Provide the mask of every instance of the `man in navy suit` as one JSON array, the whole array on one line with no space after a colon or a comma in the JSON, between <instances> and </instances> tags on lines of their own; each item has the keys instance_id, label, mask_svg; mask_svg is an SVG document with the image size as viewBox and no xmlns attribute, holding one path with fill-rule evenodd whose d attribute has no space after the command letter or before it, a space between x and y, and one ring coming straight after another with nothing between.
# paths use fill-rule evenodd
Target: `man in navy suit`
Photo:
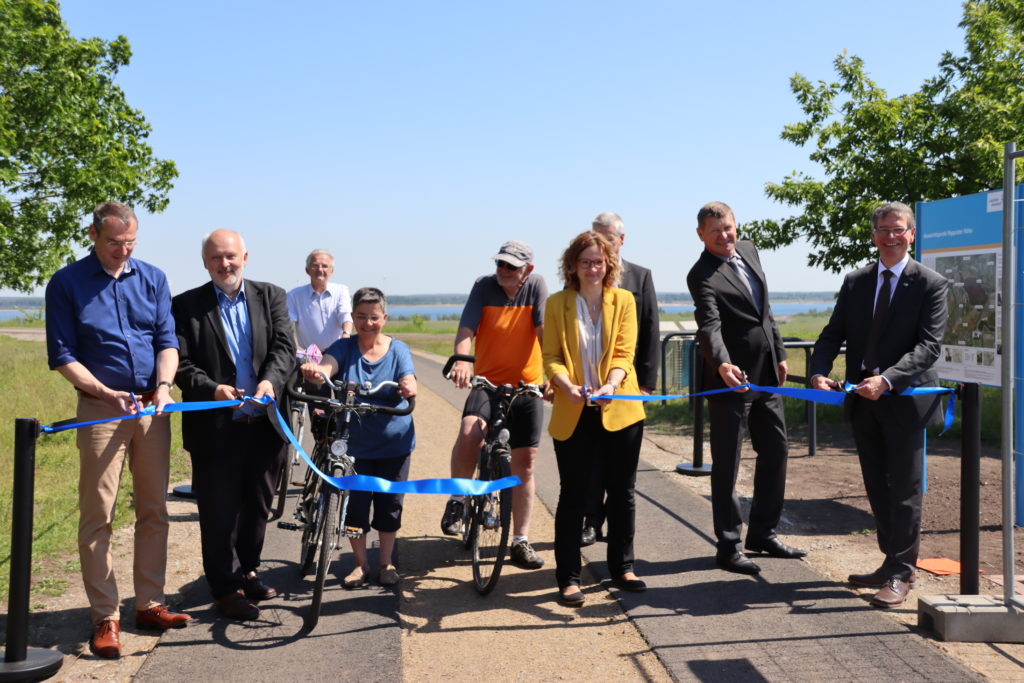
<instances>
[{"instance_id":1,"label":"man in navy suit","mask_svg":"<svg viewBox=\"0 0 1024 683\"><path fill-rule=\"evenodd\" d=\"M846 345L846 381L857 386L843 407L852 424L866 490L876 523L879 548L884 555L883 565L871 573L849 575L852 585L880 588L871 601L880 608L902 605L914 580L920 542L924 436L923 428L933 419L941 419L938 396L898 396L907 388L937 385L937 374L933 367L938 357L947 318L947 279L910 258L909 251L916 235L914 214L908 205L895 202L879 206L872 215L872 239L879 252L879 260L846 276L831 317L815 345L810 363L813 389L839 388L837 383L827 377L844 341Z\"/></svg>"},{"instance_id":2,"label":"man in navy suit","mask_svg":"<svg viewBox=\"0 0 1024 683\"><path fill-rule=\"evenodd\" d=\"M262 583L257 573L273 494L285 454L285 442L276 429L270 409L249 403L239 407L184 413L182 425L183 446L191 455L194 489L198 504L204 572L219 609L228 617L241 620L256 619L260 614L255 602L275 597L276 590ZM227 230L216 230L203 239L202 256L212 281L173 297L172 306L180 349L180 361L176 377L185 401L236 400L244 396L280 398L286 381L295 364L295 349L284 290L272 284L242 279L248 255L241 235Z\"/></svg>"},{"instance_id":3,"label":"man in navy suit","mask_svg":"<svg viewBox=\"0 0 1024 683\"><path fill-rule=\"evenodd\" d=\"M704 360L703 390L741 386L748 381L762 386L781 386L785 382L788 370L783 342L771 311L766 280L756 248L748 241L737 241L737 225L731 207L718 201L704 205L698 213L697 234L706 247L686 278L696 309L697 337ZM711 482L713 519L716 538L716 563L721 569L744 574L758 574L761 568L742 552L740 542L742 522L739 500L735 490L745 423L757 457L745 549L775 557L800 558L807 552L784 544L775 534L784 503L788 445L781 396L746 389L709 396L712 466Z\"/></svg>"}]
</instances>

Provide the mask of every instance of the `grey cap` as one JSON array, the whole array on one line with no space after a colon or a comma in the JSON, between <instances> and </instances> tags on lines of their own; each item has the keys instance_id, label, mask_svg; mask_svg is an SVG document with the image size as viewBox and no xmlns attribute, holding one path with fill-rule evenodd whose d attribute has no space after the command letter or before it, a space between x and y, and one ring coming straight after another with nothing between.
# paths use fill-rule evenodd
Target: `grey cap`
<instances>
[{"instance_id":1,"label":"grey cap","mask_svg":"<svg viewBox=\"0 0 1024 683\"><path fill-rule=\"evenodd\" d=\"M533 257L533 251L531 247L524 242L518 241L508 241L501 245L499 252L492 258L506 262L518 268L532 263Z\"/></svg>"}]
</instances>

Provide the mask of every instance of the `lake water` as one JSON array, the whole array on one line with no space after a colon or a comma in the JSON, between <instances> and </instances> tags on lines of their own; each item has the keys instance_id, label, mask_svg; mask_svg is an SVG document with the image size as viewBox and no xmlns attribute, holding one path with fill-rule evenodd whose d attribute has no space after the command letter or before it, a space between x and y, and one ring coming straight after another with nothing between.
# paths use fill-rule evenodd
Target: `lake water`
<instances>
[{"instance_id":1,"label":"lake water","mask_svg":"<svg viewBox=\"0 0 1024 683\"><path fill-rule=\"evenodd\" d=\"M390 306L388 312L393 319L403 316L408 317L419 315L426 319L439 319L443 316L460 316L462 309L462 305L450 306ZM834 302L821 302L777 303L772 303L772 309L775 315L790 315L812 311L822 312L831 308ZM695 309L692 305L678 304L661 305L662 310L666 313L680 313L691 312ZM0 321L18 319L22 314L18 311L0 310Z\"/></svg>"},{"instance_id":2,"label":"lake water","mask_svg":"<svg viewBox=\"0 0 1024 683\"><path fill-rule=\"evenodd\" d=\"M415 314L419 315L426 319L437 319L442 316L451 315L457 316L461 314L462 306L389 306L388 313L392 319L402 316L410 317ZM794 302L772 303L772 310L775 315L790 315L814 311L823 312L831 308L834 302L825 301L817 302ZM693 311L695 306L684 304L667 304L659 307L666 313L684 313Z\"/></svg>"}]
</instances>

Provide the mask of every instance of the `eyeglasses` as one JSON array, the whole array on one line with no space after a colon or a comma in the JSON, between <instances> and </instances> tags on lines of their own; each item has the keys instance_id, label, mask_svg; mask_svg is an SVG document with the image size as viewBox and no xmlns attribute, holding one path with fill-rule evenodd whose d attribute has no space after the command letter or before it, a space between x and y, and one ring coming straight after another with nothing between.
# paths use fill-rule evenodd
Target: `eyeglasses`
<instances>
[{"instance_id":1,"label":"eyeglasses","mask_svg":"<svg viewBox=\"0 0 1024 683\"><path fill-rule=\"evenodd\" d=\"M353 316L355 320L360 323L371 323L375 324L384 320L385 316L379 315L372 315L360 314L358 313Z\"/></svg>"},{"instance_id":2,"label":"eyeglasses","mask_svg":"<svg viewBox=\"0 0 1024 683\"><path fill-rule=\"evenodd\" d=\"M872 229L874 234L884 237L899 237L905 234L908 230L908 228L891 228L893 229L876 228Z\"/></svg>"},{"instance_id":3,"label":"eyeglasses","mask_svg":"<svg viewBox=\"0 0 1024 683\"><path fill-rule=\"evenodd\" d=\"M132 249L136 244L136 240L116 241L118 240L106 240L105 243L107 247L112 248L121 248Z\"/></svg>"},{"instance_id":4,"label":"eyeglasses","mask_svg":"<svg viewBox=\"0 0 1024 683\"><path fill-rule=\"evenodd\" d=\"M581 269L589 269L594 268L596 269L603 268L605 264L605 260L603 259L587 260L589 259L579 259L578 263Z\"/></svg>"},{"instance_id":5,"label":"eyeglasses","mask_svg":"<svg viewBox=\"0 0 1024 683\"><path fill-rule=\"evenodd\" d=\"M500 260L496 260L494 261L496 268L511 271L515 271L519 270L523 266L515 266L507 262Z\"/></svg>"}]
</instances>

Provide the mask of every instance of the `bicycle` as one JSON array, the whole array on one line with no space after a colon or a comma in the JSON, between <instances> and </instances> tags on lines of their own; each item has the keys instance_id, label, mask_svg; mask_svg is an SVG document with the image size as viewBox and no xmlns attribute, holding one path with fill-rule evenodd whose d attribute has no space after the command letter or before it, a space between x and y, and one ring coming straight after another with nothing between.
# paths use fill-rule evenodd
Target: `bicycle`
<instances>
[{"instance_id":1,"label":"bicycle","mask_svg":"<svg viewBox=\"0 0 1024 683\"><path fill-rule=\"evenodd\" d=\"M279 474L277 486L278 496L277 504L271 514L269 521L281 518L285 508L289 485L293 483L299 483L291 481L297 470L302 464L300 455L296 448L289 442L287 446L287 456ZM306 416L305 403L290 402L288 413L288 425L297 442L301 444L304 435ZM304 349L298 350L296 354L298 362L306 361L319 362L322 358L322 353L315 343Z\"/></svg>"},{"instance_id":2,"label":"bicycle","mask_svg":"<svg viewBox=\"0 0 1024 683\"><path fill-rule=\"evenodd\" d=\"M318 623L324 585L334 553L340 546L342 537L357 538L363 534L362 528L345 525L350 492L338 488L325 480L312 468L308 468L294 514L296 522L278 522L278 528L302 531L299 566L303 576L309 575L316 564L312 601L308 621L310 630ZM348 454L349 427L353 413L358 416L379 413L401 416L413 412L416 398L409 398L407 408L397 408L359 401L387 387L398 387L398 382L384 381L373 387L359 386L354 382L333 381L323 374L330 396L321 396L303 391L302 375L297 371L287 385L287 393L293 402L306 403L311 413L315 409L324 410L324 420L314 431L315 443L311 459L318 470L332 477L342 477L355 474L353 458ZM339 391L343 399L335 398Z\"/></svg>"},{"instance_id":3,"label":"bicycle","mask_svg":"<svg viewBox=\"0 0 1024 683\"><path fill-rule=\"evenodd\" d=\"M472 563L475 589L482 595L488 595L496 586L507 554L512 512L512 489L503 489L487 494L469 497L464 507L462 527L464 548L472 549ZM478 459L476 479L491 481L511 476L511 448L508 443L510 434L505 425L509 411L515 400L523 396L542 397L543 387L522 382L515 386L509 384L495 385L484 377L475 375L470 380L471 389L480 389L498 397ZM442 371L445 378L449 378L452 367L456 361L475 362L475 355L454 354L448 359Z\"/></svg>"},{"instance_id":4,"label":"bicycle","mask_svg":"<svg viewBox=\"0 0 1024 683\"><path fill-rule=\"evenodd\" d=\"M297 468L301 466L301 458L297 449L289 443L287 449L287 455L279 474L277 486L277 503L271 514L270 521L281 518L286 506L286 501L291 480ZM297 442L302 443L305 429L305 413L304 404L292 401L289 410L288 424Z\"/></svg>"}]
</instances>

